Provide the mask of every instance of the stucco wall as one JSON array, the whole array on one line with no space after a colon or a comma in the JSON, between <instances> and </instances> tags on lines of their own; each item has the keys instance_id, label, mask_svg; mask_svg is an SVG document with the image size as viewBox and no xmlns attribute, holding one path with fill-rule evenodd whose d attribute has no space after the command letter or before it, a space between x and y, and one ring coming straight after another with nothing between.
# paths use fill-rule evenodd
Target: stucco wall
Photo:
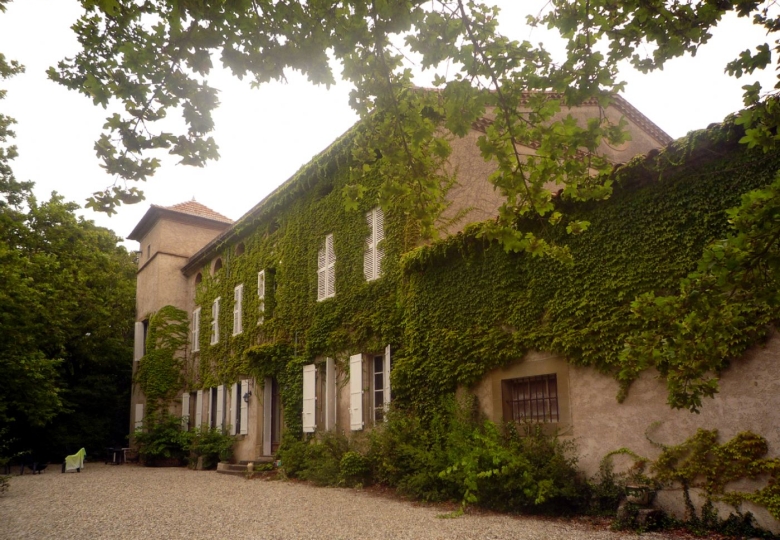
<instances>
[{"instance_id":1,"label":"stucco wall","mask_svg":"<svg viewBox=\"0 0 780 540\"><path fill-rule=\"evenodd\" d=\"M618 384L614 378L601 374L590 368L560 365L561 359L545 353L530 353L523 361L492 371L472 389L486 417L501 422L500 408L495 405L496 381L507 378L522 377L541 374L540 366L567 378L570 424L561 426L563 435L574 440L578 449L579 467L589 476L595 476L603 457L611 451L624 447L653 460L660 454L660 449L647 440L646 434L654 441L668 445L679 444L694 434L698 428L719 430L720 442L726 442L741 431L752 431L768 439L769 457L780 456L780 350L780 336L775 333L766 344L755 347L722 374L719 393L712 399L706 399L700 413L671 409L666 403L666 383L657 377L657 372L647 371L631 386L628 396L622 404L617 403ZM672 489L658 494L657 504L678 516L685 515L680 489ZM747 503L742 510L752 511L761 526L780 533L780 524L761 508ZM628 462L615 457L616 468L627 467ZM722 518L728 514L730 508L723 506ZM559 384L559 393L564 391Z\"/></svg>"},{"instance_id":2,"label":"stucco wall","mask_svg":"<svg viewBox=\"0 0 780 540\"><path fill-rule=\"evenodd\" d=\"M464 138L455 138L451 141L452 153L445 168L447 174L457 174L457 182L447 194L447 199L451 204L443 214L438 224L439 230L446 235L460 232L468 224L493 218L498 215L498 210L504 199L487 179L496 169L494 162L486 162L481 154L476 142L483 133L472 130ZM644 154L663 145L634 122L627 119L628 124L626 128L632 140L615 147L602 143L598 150L614 163L625 163L638 154ZM588 119L598 117L601 111L595 106L584 106L573 109L567 109L554 116L553 120L559 120L570 114L584 127ZM623 116L619 110L610 105L605 112L606 116L612 123L617 124ZM533 149L523 148L524 153L533 153Z\"/></svg>"}]
</instances>

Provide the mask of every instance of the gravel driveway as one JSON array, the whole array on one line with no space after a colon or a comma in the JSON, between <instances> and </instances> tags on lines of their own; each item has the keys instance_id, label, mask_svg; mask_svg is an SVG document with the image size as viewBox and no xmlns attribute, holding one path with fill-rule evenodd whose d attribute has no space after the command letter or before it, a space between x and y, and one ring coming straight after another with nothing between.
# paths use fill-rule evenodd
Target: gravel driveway
<instances>
[{"instance_id":1,"label":"gravel driveway","mask_svg":"<svg viewBox=\"0 0 780 540\"><path fill-rule=\"evenodd\" d=\"M443 509L409 503L354 490L322 488L292 482L256 480L178 468L145 468L131 465L115 466L89 463L81 473L61 474L57 466L50 466L46 474L12 477L10 490L0 498L0 539L108 539L112 540L133 539L380 539L584 539L600 540L637 539L636 534L595 530L585 525L561 521L491 515L468 515L453 519L440 519ZM644 534L642 540L668 538L659 534Z\"/></svg>"}]
</instances>

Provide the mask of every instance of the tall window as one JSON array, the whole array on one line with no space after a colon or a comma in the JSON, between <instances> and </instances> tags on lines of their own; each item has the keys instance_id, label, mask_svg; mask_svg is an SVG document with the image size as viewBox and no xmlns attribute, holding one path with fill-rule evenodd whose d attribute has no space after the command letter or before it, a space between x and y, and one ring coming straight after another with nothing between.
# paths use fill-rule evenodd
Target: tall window
<instances>
[{"instance_id":1,"label":"tall window","mask_svg":"<svg viewBox=\"0 0 780 540\"><path fill-rule=\"evenodd\" d=\"M366 218L369 226L370 233L366 240L366 245L364 253L364 274L367 281L371 281L377 279L381 276L381 264L384 254L384 249L380 244L384 238L384 218L382 208L375 208L366 214Z\"/></svg>"},{"instance_id":2,"label":"tall window","mask_svg":"<svg viewBox=\"0 0 780 540\"><path fill-rule=\"evenodd\" d=\"M219 322L220 304L221 298L217 297L214 301L212 305L212 314L211 325L210 344L215 344L219 342Z\"/></svg>"},{"instance_id":3,"label":"tall window","mask_svg":"<svg viewBox=\"0 0 780 540\"><path fill-rule=\"evenodd\" d=\"M534 423L551 423L559 421L559 411L556 373L538 376L526 377L502 381L502 395L504 403L504 419L508 421L526 421Z\"/></svg>"},{"instance_id":4,"label":"tall window","mask_svg":"<svg viewBox=\"0 0 780 540\"><path fill-rule=\"evenodd\" d=\"M200 320L201 308L199 307L193 311L192 316L192 352L199 352L200 327Z\"/></svg>"},{"instance_id":5,"label":"tall window","mask_svg":"<svg viewBox=\"0 0 780 540\"><path fill-rule=\"evenodd\" d=\"M242 313L243 291L243 284L236 286L234 290L233 324L233 334L234 336L242 333Z\"/></svg>"},{"instance_id":6,"label":"tall window","mask_svg":"<svg viewBox=\"0 0 780 540\"><path fill-rule=\"evenodd\" d=\"M335 296L335 263L336 259L333 244L333 233L326 236L321 249L318 251L318 289L317 300L320 301Z\"/></svg>"},{"instance_id":7,"label":"tall window","mask_svg":"<svg viewBox=\"0 0 780 540\"><path fill-rule=\"evenodd\" d=\"M265 287L266 283L265 276L265 270L261 270L258 274L257 288L258 292L258 309L259 313L258 318L258 324L262 324L264 320L265 310Z\"/></svg>"}]
</instances>

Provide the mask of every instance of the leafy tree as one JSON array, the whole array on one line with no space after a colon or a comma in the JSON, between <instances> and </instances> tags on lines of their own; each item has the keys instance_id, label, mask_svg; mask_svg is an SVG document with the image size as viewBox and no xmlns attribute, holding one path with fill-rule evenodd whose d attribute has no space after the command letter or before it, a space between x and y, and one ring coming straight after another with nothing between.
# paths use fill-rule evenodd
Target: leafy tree
<instances>
[{"instance_id":1,"label":"leafy tree","mask_svg":"<svg viewBox=\"0 0 780 540\"><path fill-rule=\"evenodd\" d=\"M5 196L0 213L0 422L8 425L21 446L45 455L62 453L67 446L87 446L94 451L122 438L127 433L135 285L135 264L113 233L74 215L77 205L65 202L55 193L48 202L40 203L26 189L20 188ZM15 196L24 196L24 204L13 205L8 202Z\"/></svg>"}]
</instances>

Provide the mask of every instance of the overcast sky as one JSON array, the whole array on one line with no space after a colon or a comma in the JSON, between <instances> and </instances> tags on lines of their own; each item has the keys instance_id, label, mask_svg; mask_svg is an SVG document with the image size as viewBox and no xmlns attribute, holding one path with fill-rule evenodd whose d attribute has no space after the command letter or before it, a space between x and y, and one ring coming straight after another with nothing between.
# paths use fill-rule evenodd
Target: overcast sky
<instances>
[{"instance_id":1,"label":"overcast sky","mask_svg":"<svg viewBox=\"0 0 780 540\"><path fill-rule=\"evenodd\" d=\"M151 204L172 205L193 198L232 219L237 219L353 124L357 118L348 105L349 88L344 82L328 90L310 85L304 78L291 75L287 85L271 83L256 90L218 70L209 81L220 90L221 105L215 115L217 128L214 135L222 158L202 169L174 165L172 159L148 182L140 186L146 193L146 202L121 208L113 218L85 210L84 215L126 237ZM38 199L46 199L53 190L83 206L89 194L106 188L112 181L99 166L93 147L106 117L106 111L93 105L89 99L47 80L45 70L79 49L70 27L81 13L76 0L15 0L0 17L0 52L25 64L27 72L0 84L9 94L0 103L0 111L17 119L15 143L21 155L11 163L18 180L35 180ZM712 40L696 57L672 61L664 71L645 76L628 70L621 74L629 83L624 97L674 138L704 127L741 108L741 86L754 79L735 80L722 74L726 62L748 47L754 47L763 38L748 21L734 18L724 21ZM502 7L501 30L514 39L542 41L553 49L551 34L524 26L528 6L541 5L540 1L495 0ZM772 71L760 76L766 89L774 84ZM416 83L429 87L432 75L422 73ZM127 242L129 248L136 249L137 243Z\"/></svg>"}]
</instances>

